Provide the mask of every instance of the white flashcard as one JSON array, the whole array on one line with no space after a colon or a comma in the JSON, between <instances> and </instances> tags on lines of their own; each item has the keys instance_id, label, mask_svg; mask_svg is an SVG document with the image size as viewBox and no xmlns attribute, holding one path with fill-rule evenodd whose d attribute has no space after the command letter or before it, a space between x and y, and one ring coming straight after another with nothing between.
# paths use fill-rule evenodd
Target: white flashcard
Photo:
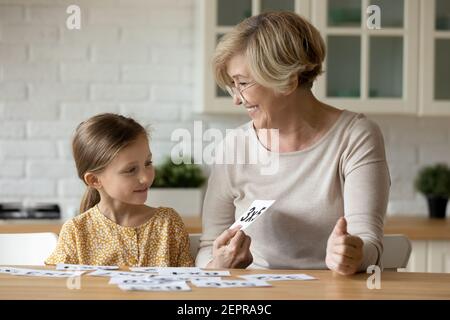
<instances>
[{"instance_id":1,"label":"white flashcard","mask_svg":"<svg viewBox=\"0 0 450 320\"><path fill-rule=\"evenodd\" d=\"M247 280L252 280L271 281L278 281L295 280L299 280L303 281L310 280L316 280L316 278L305 274L254 274L250 275L244 275L238 276Z\"/></svg>"},{"instance_id":2,"label":"white flashcard","mask_svg":"<svg viewBox=\"0 0 450 320\"><path fill-rule=\"evenodd\" d=\"M162 270L159 273L159 275L164 276L170 276L168 275L176 276L181 275L185 276L204 277L212 277L231 276L230 272L225 270L221 271L208 271L204 270L198 271L186 271L182 270L178 271Z\"/></svg>"},{"instance_id":3,"label":"white flashcard","mask_svg":"<svg viewBox=\"0 0 450 320\"><path fill-rule=\"evenodd\" d=\"M10 274L15 275L19 275L24 273L23 269L10 267L0 267L0 273Z\"/></svg>"},{"instance_id":4,"label":"white flashcard","mask_svg":"<svg viewBox=\"0 0 450 320\"><path fill-rule=\"evenodd\" d=\"M240 230L244 230L249 226L269 208L276 200L254 200L246 212L239 217L233 224L229 229L232 229L240 225L241 226Z\"/></svg>"},{"instance_id":5,"label":"white flashcard","mask_svg":"<svg viewBox=\"0 0 450 320\"><path fill-rule=\"evenodd\" d=\"M136 278L116 277L111 277L109 283L110 284L114 284L135 285L159 285L174 282L184 281L182 280L169 280L165 279L143 278Z\"/></svg>"},{"instance_id":6,"label":"white flashcard","mask_svg":"<svg viewBox=\"0 0 450 320\"><path fill-rule=\"evenodd\" d=\"M198 287L207 287L220 288L243 287L271 287L272 285L264 281L254 280L251 281L247 280L233 280L213 281L215 282L200 280L198 281L192 281L192 284Z\"/></svg>"},{"instance_id":7,"label":"white flashcard","mask_svg":"<svg viewBox=\"0 0 450 320\"><path fill-rule=\"evenodd\" d=\"M116 277L111 277L109 283L110 284L143 284L152 283L152 281L170 282L177 281L193 281L197 280L214 281L221 281L221 277L203 277L181 276L154 276L147 278L138 278Z\"/></svg>"},{"instance_id":8,"label":"white flashcard","mask_svg":"<svg viewBox=\"0 0 450 320\"><path fill-rule=\"evenodd\" d=\"M119 288L123 290L130 291L191 291L191 289L187 284L185 281L177 281L179 282L162 283L164 284L154 285L139 285L131 284L133 285L123 284L119 284Z\"/></svg>"},{"instance_id":9,"label":"white flashcard","mask_svg":"<svg viewBox=\"0 0 450 320\"><path fill-rule=\"evenodd\" d=\"M0 267L0 273L23 276L49 277L55 277L59 278L64 277L77 277L82 275L85 271L57 271L42 269L34 269L16 268L4 267Z\"/></svg>"},{"instance_id":10,"label":"white flashcard","mask_svg":"<svg viewBox=\"0 0 450 320\"><path fill-rule=\"evenodd\" d=\"M195 267L131 267L130 270L136 272L156 273L161 274L165 274L173 272L183 273L196 272L201 272L202 270L201 268Z\"/></svg>"},{"instance_id":11,"label":"white flashcard","mask_svg":"<svg viewBox=\"0 0 450 320\"><path fill-rule=\"evenodd\" d=\"M119 277L138 278L148 278L150 274L145 273L131 272L122 271L110 270L97 270L93 272L92 272L87 275L92 276L113 277Z\"/></svg>"},{"instance_id":12,"label":"white flashcard","mask_svg":"<svg viewBox=\"0 0 450 320\"><path fill-rule=\"evenodd\" d=\"M66 264L60 263L56 265L56 270L69 270L73 271L82 270L86 271L95 270L112 270L119 269L119 267L117 266L100 266L86 265Z\"/></svg>"},{"instance_id":13,"label":"white flashcard","mask_svg":"<svg viewBox=\"0 0 450 320\"><path fill-rule=\"evenodd\" d=\"M156 273L158 272L158 268L156 267L129 267L130 271L136 272L151 273Z\"/></svg>"}]
</instances>

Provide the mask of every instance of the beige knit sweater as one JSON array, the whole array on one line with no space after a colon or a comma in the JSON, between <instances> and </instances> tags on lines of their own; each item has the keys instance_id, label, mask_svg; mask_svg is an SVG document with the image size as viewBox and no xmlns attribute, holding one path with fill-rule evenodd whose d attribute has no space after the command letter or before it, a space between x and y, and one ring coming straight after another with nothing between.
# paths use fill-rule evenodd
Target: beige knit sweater
<instances>
[{"instance_id":1,"label":"beige knit sweater","mask_svg":"<svg viewBox=\"0 0 450 320\"><path fill-rule=\"evenodd\" d=\"M378 126L363 115L344 110L332 128L315 144L301 151L278 154L278 169L275 175L261 175L261 164L216 164L212 167L204 202L202 219L203 223L203 234L201 238L200 250L196 259L196 266L204 267L212 258L212 242L246 210L254 199L277 200L270 209L245 230L252 240L250 249L254 258L251 268L304 269L327 269L325 262L327 240L339 217L344 215L347 220L349 233L361 237L364 242L364 258L359 271L365 270L371 264L381 264L383 228L385 214L389 195L390 179L386 158L383 138ZM266 150L258 139L251 121L242 127L242 132L248 133L247 147L254 147L270 156L275 155ZM222 144L226 154L234 151L225 138Z\"/></svg>"}]
</instances>

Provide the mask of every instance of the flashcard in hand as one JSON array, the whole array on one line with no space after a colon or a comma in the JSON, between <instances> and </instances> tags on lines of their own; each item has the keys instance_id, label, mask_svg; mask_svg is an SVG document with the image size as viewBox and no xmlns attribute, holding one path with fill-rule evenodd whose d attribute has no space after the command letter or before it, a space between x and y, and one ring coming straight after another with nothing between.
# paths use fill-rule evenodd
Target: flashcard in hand
<instances>
[{"instance_id":1,"label":"flashcard in hand","mask_svg":"<svg viewBox=\"0 0 450 320\"><path fill-rule=\"evenodd\" d=\"M240 225L241 229L239 230L243 230L245 229L250 225L268 209L276 201L274 200L256 200L252 202L252 203L245 213L239 217L239 219L235 221L235 223L229 228L232 229Z\"/></svg>"},{"instance_id":2,"label":"flashcard in hand","mask_svg":"<svg viewBox=\"0 0 450 320\"><path fill-rule=\"evenodd\" d=\"M295 280L299 280L303 281L308 280L314 280L317 278L304 274L254 274L250 275L243 275L239 277L249 280L273 281L278 281Z\"/></svg>"},{"instance_id":3,"label":"flashcard in hand","mask_svg":"<svg viewBox=\"0 0 450 320\"><path fill-rule=\"evenodd\" d=\"M84 265L68 264L60 263L56 265L56 270L70 270L74 271L81 270L88 271L93 270L112 270L119 269L119 267L117 266L100 266Z\"/></svg>"}]
</instances>

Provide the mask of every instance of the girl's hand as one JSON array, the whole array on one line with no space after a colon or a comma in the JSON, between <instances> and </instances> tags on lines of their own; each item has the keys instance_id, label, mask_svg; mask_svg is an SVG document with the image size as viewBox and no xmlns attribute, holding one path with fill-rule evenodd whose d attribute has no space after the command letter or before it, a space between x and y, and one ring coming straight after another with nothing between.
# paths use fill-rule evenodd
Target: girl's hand
<instances>
[{"instance_id":1,"label":"girl's hand","mask_svg":"<svg viewBox=\"0 0 450 320\"><path fill-rule=\"evenodd\" d=\"M240 231L238 226L237 228L225 230L213 243L213 260L209 262L206 268L212 268L216 269L225 268L245 268L252 263L253 257L250 251L251 238L242 231Z\"/></svg>"},{"instance_id":2,"label":"girl's hand","mask_svg":"<svg viewBox=\"0 0 450 320\"><path fill-rule=\"evenodd\" d=\"M363 258L363 241L359 237L351 235L347 233L347 223L345 218L341 217L337 222L327 242L326 264L329 269L343 275L350 275L357 272Z\"/></svg>"}]
</instances>

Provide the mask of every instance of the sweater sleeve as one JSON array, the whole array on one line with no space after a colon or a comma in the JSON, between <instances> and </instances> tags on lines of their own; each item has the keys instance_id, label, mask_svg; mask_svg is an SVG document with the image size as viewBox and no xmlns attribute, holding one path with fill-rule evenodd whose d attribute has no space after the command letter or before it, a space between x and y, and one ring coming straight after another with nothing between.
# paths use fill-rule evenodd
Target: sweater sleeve
<instances>
[{"instance_id":1,"label":"sweater sleeve","mask_svg":"<svg viewBox=\"0 0 450 320\"><path fill-rule=\"evenodd\" d=\"M349 151L345 153L344 166L344 210L348 225L348 233L360 237L363 241L363 260L358 271L365 271L369 265L382 265L381 257L383 252L383 235L384 219L387 207L391 182L385 154L384 142L381 131L375 123L364 118L358 120L349 138Z\"/></svg>"},{"instance_id":2,"label":"sweater sleeve","mask_svg":"<svg viewBox=\"0 0 450 320\"><path fill-rule=\"evenodd\" d=\"M225 230L231 226L235 219L235 212L234 199L230 185L230 178L228 174L229 165L216 164L212 167L205 196L202 213L202 227L203 233L200 239L200 248L196 258L196 266L201 267L205 267L212 259L212 248L214 240Z\"/></svg>"}]
</instances>

